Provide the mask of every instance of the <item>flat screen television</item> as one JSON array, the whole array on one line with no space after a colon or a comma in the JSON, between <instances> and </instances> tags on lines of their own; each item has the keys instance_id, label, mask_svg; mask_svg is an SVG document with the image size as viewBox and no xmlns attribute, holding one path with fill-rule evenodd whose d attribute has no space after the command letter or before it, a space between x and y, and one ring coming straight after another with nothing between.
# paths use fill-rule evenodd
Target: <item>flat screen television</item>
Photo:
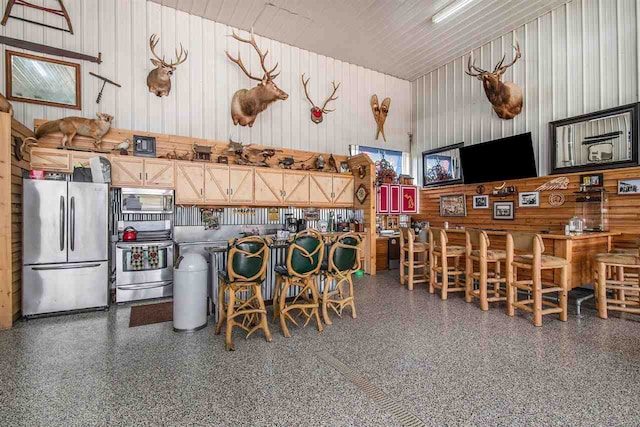
<instances>
[{"instance_id":1,"label":"flat screen television","mask_svg":"<svg viewBox=\"0 0 640 427\"><path fill-rule=\"evenodd\" d=\"M460 148L460 158L464 183L468 184L536 177L537 171L532 142L531 133L526 133Z\"/></svg>"}]
</instances>

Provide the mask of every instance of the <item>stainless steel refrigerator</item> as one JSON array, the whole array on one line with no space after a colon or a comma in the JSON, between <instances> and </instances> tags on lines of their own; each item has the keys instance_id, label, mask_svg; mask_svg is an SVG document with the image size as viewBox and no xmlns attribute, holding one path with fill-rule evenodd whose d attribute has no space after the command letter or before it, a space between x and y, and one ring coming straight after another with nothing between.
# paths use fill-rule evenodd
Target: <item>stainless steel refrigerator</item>
<instances>
[{"instance_id":1,"label":"stainless steel refrigerator","mask_svg":"<svg viewBox=\"0 0 640 427\"><path fill-rule=\"evenodd\" d=\"M107 308L108 300L108 184L23 179L23 280L22 313L24 317L42 314L94 308Z\"/></svg>"}]
</instances>

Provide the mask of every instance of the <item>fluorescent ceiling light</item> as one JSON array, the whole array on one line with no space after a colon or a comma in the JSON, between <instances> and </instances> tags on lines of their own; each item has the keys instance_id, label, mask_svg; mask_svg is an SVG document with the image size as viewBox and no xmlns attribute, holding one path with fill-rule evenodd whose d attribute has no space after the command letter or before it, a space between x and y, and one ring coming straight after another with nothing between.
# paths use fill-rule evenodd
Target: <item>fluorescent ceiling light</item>
<instances>
[{"instance_id":1,"label":"fluorescent ceiling light","mask_svg":"<svg viewBox=\"0 0 640 427\"><path fill-rule=\"evenodd\" d=\"M438 23L444 20L453 15L459 11L474 0L457 0L447 6L432 16L432 23Z\"/></svg>"}]
</instances>

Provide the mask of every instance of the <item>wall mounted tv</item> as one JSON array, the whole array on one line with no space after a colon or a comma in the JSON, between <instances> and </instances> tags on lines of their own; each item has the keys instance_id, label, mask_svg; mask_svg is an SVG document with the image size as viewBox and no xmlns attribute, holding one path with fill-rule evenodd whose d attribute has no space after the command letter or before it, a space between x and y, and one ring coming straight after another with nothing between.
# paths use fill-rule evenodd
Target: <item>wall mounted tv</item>
<instances>
[{"instance_id":1,"label":"wall mounted tv","mask_svg":"<svg viewBox=\"0 0 640 427\"><path fill-rule=\"evenodd\" d=\"M468 184L536 177L537 171L532 142L531 133L526 133L460 148L460 157L464 182Z\"/></svg>"}]
</instances>

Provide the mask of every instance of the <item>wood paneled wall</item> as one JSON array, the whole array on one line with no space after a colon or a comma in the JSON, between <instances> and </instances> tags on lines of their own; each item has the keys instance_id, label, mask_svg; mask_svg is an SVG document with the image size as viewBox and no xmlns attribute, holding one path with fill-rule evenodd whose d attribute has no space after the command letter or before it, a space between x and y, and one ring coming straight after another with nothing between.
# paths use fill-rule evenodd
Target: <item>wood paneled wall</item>
<instances>
[{"instance_id":1,"label":"wood paneled wall","mask_svg":"<svg viewBox=\"0 0 640 427\"><path fill-rule=\"evenodd\" d=\"M350 158L348 162L354 176L354 191L358 189L361 184L364 185L368 192L369 192L363 204L360 204L355 198L354 209L363 209L364 222L368 243L365 247L368 248L368 253L365 253L365 264L363 267L366 272L372 275L376 275L376 229L375 225L376 211L375 188L374 184L375 176L375 165L369 156L365 154L360 154ZM360 179L357 170L360 166L366 171L364 177Z\"/></svg>"},{"instance_id":2,"label":"wood paneled wall","mask_svg":"<svg viewBox=\"0 0 640 427\"><path fill-rule=\"evenodd\" d=\"M436 69L412 83L413 102L415 110L413 157L418 176L422 177L421 152L461 142L470 145L528 131L532 132L539 175L549 174L548 122L638 101L640 46L638 37L640 17L640 0L574 0L474 50L473 54L479 67L491 70L505 52L508 61L513 57L512 45L518 40L522 50L522 58L504 74L503 81L514 81L524 91L524 105L522 113L513 120L503 120L497 117L486 97L480 81L465 74L468 54Z\"/></svg>"},{"instance_id":3,"label":"wood paneled wall","mask_svg":"<svg viewBox=\"0 0 640 427\"><path fill-rule=\"evenodd\" d=\"M12 135L22 138L34 135L31 131L5 113L0 113L0 187L0 240L2 247L0 254L0 329L10 328L13 322L20 317L21 299L22 236L22 171L28 168L29 154L21 161L17 161L13 155Z\"/></svg>"},{"instance_id":4,"label":"wood paneled wall","mask_svg":"<svg viewBox=\"0 0 640 427\"><path fill-rule=\"evenodd\" d=\"M224 141L230 137L248 143L347 155L349 144L385 147L409 152L408 136L411 126L410 82L258 36L257 43L264 49L269 49L268 63L279 62L281 73L275 82L290 95L288 100L276 102L259 116L253 128L234 126L230 116L231 97L236 90L255 86L225 55L226 48L234 55L238 52L238 42L230 37L232 27L143 0L73 0L65 3L73 23L74 35L10 19L6 26L0 26L0 34L92 55L102 52L103 61L101 65L82 61L82 111L39 106L34 104L14 103L17 120L31 124L35 118L55 119L71 115L94 117L97 111L115 115L114 127ZM161 38L158 49L169 57L181 43L189 50L189 59L178 67L172 79L172 90L168 97L159 98L149 93L146 84L146 76L153 67L148 43L151 33L157 33ZM337 110L329 114L319 126L310 121L310 106L305 97L300 78L301 72L311 79L309 86L311 97L318 105L330 94L331 80L342 82L338 93L339 99L330 106ZM389 96L392 100L391 109L385 127L388 143L374 139L376 128L369 102L373 93L382 98ZM31 9L16 7L13 13L24 18L61 26L60 18ZM122 83L122 89L107 85L100 105L94 101L102 83L88 74L89 70ZM261 69L256 54L244 43L239 49L246 65L255 74ZM51 0L30 0L36 4L54 7L58 4ZM4 70L4 45L0 45L0 69ZM0 79L0 92L4 93L4 79ZM3 11L8 0L0 0Z\"/></svg>"},{"instance_id":5,"label":"wood paneled wall","mask_svg":"<svg viewBox=\"0 0 640 427\"><path fill-rule=\"evenodd\" d=\"M576 214L575 192L579 189L580 173L561 175L570 178L569 188L565 190L544 191L540 193L540 207L519 208L517 196L501 198L489 195L490 209L473 209L472 201L477 185L458 185L421 190L420 214L414 217L421 221L428 220L433 226L441 226L447 220L450 227L461 226L476 228L510 230L535 231L549 230L564 233L564 225ZM617 184L619 179L640 178L640 167L604 171L604 187L608 193L609 201L609 227L611 231L640 234L640 195L617 195ZM467 217L441 217L439 213L439 203L440 195L466 194ZM493 202L502 200L515 202L515 220L492 220ZM515 186L518 192L533 191L542 184L558 176L543 177L509 181L506 184ZM549 195L555 192L563 193L566 202L560 207L549 206ZM484 184L486 194L490 193L494 187L502 182Z\"/></svg>"}]
</instances>

